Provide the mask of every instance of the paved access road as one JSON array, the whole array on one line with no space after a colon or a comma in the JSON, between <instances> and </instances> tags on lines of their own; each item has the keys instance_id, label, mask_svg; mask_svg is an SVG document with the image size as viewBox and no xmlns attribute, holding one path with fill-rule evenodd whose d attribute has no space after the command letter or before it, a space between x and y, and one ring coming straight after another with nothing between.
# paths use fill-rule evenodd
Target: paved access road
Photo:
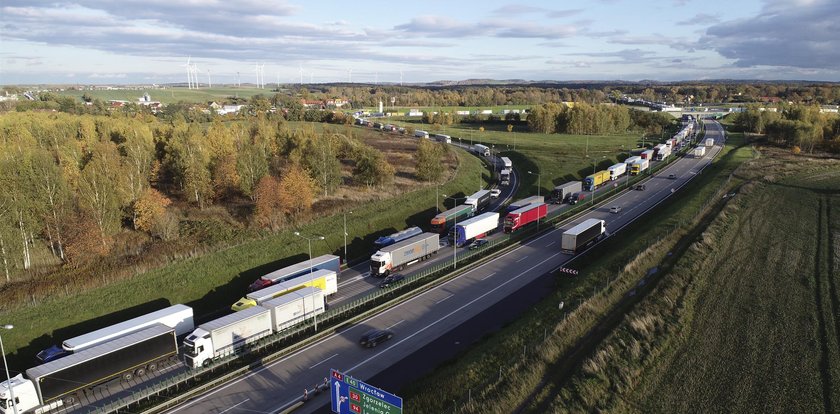
<instances>
[{"instance_id":1,"label":"paved access road","mask_svg":"<svg viewBox=\"0 0 840 414\"><path fill-rule=\"evenodd\" d=\"M305 388L310 390L327 376L331 367L365 380L385 371L402 360L410 360L416 352L465 322L479 316L494 317L483 312L498 302L567 262L572 256L558 252L562 232L588 218L606 219L608 232L614 233L675 192L708 165L721 148L724 130L716 122L706 121L707 137L716 139L716 145L702 158L684 157L647 181L646 191L628 191L613 199L607 204L577 217L562 226L524 244L437 287L353 326L336 333L248 375L225 384L175 408L170 412L187 413L274 413L299 401ZM373 327L392 329L396 335L392 340L372 349L361 348L357 342L362 333ZM321 393L294 413L323 412L323 406L328 403L327 393ZM622 211L617 214L609 213L609 206L622 205ZM388 391L389 384L373 384ZM674 173L675 179L666 178Z\"/></svg>"}]
</instances>

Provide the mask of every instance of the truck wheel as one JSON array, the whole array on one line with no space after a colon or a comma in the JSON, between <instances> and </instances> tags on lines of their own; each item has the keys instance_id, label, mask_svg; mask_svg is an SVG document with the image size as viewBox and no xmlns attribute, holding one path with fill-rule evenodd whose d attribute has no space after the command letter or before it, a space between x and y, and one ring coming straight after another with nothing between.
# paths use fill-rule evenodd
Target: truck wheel
<instances>
[{"instance_id":1,"label":"truck wheel","mask_svg":"<svg viewBox=\"0 0 840 414\"><path fill-rule=\"evenodd\" d=\"M137 368L135 371L135 375L139 377L144 375L146 371L145 369L141 367L142 368Z\"/></svg>"},{"instance_id":2,"label":"truck wheel","mask_svg":"<svg viewBox=\"0 0 840 414\"><path fill-rule=\"evenodd\" d=\"M63 405L68 406L75 404L76 400L76 399L75 395L70 395L63 397Z\"/></svg>"},{"instance_id":3,"label":"truck wheel","mask_svg":"<svg viewBox=\"0 0 840 414\"><path fill-rule=\"evenodd\" d=\"M202 364L203 367L206 368L210 366L211 365L211 361L210 359L206 359Z\"/></svg>"},{"instance_id":4,"label":"truck wheel","mask_svg":"<svg viewBox=\"0 0 840 414\"><path fill-rule=\"evenodd\" d=\"M133 374L130 372L126 372L122 374L122 380L127 382L132 380L133 378Z\"/></svg>"},{"instance_id":5,"label":"truck wheel","mask_svg":"<svg viewBox=\"0 0 840 414\"><path fill-rule=\"evenodd\" d=\"M156 371L157 369L157 363L150 363L147 368L148 371Z\"/></svg>"}]
</instances>

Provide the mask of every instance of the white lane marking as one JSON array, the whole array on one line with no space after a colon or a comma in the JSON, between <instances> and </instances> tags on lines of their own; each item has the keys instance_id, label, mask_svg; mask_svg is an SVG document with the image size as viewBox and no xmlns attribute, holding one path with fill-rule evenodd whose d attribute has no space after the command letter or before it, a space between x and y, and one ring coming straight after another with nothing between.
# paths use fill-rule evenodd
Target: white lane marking
<instances>
[{"instance_id":1,"label":"white lane marking","mask_svg":"<svg viewBox=\"0 0 840 414\"><path fill-rule=\"evenodd\" d=\"M553 259L561 253L558 252L529 268L517 275L509 279L467 303L422 328L405 338L397 342L350 368L343 371L346 375L347 374L370 361L376 358L381 354L395 347L428 329L442 321L459 312L476 302L483 299L487 296L504 287L510 283L526 274L530 274L531 271L537 267Z\"/></svg>"},{"instance_id":2,"label":"white lane marking","mask_svg":"<svg viewBox=\"0 0 840 414\"><path fill-rule=\"evenodd\" d=\"M440 300L436 301L436 304L439 304L445 301L454 296L454 294L452 294Z\"/></svg>"},{"instance_id":3,"label":"white lane marking","mask_svg":"<svg viewBox=\"0 0 840 414\"><path fill-rule=\"evenodd\" d=\"M405 322L405 320L401 320L387 327L387 329L391 329L396 326L404 322Z\"/></svg>"},{"instance_id":4,"label":"white lane marking","mask_svg":"<svg viewBox=\"0 0 840 414\"><path fill-rule=\"evenodd\" d=\"M241 402L230 407L229 408L219 412L218 414L222 414L233 409L242 404L250 400L250 398L248 398Z\"/></svg>"},{"instance_id":5,"label":"white lane marking","mask_svg":"<svg viewBox=\"0 0 840 414\"><path fill-rule=\"evenodd\" d=\"M482 278L479 280L485 280L491 277L497 273L493 272Z\"/></svg>"},{"instance_id":6,"label":"white lane marking","mask_svg":"<svg viewBox=\"0 0 840 414\"><path fill-rule=\"evenodd\" d=\"M325 362L339 355L338 353L335 354L325 359L310 367L309 369L312 369Z\"/></svg>"},{"instance_id":7,"label":"white lane marking","mask_svg":"<svg viewBox=\"0 0 840 414\"><path fill-rule=\"evenodd\" d=\"M549 243L544 247L549 247L553 245L554 243L555 245L555 241L553 241Z\"/></svg>"},{"instance_id":8,"label":"white lane marking","mask_svg":"<svg viewBox=\"0 0 840 414\"><path fill-rule=\"evenodd\" d=\"M334 338L338 333L322 338L322 339L283 358L279 359L268 365L243 377L236 379L179 407L174 408L168 412L174 412L184 409L236 384L288 360L300 354L310 350L323 343ZM499 285L495 288L476 299L481 299L492 292L505 286L525 273L553 258L561 254L558 252L543 261L514 277ZM486 263L466 273L467 274L477 271L501 258L512 255L525 246L522 245L497 257L492 261ZM558 227L533 240L538 241L546 237L552 236L556 232L562 233L564 230ZM299 397L284 403L272 412L278 411L299 401ZM364 321L384 315L392 311L395 311L402 306L395 306L377 315L372 316ZM400 304L403 306L421 298L425 295L418 295ZM577 214L567 220L567 224L571 224L585 214ZM461 277L456 277L439 286L444 286L459 281ZM372 359L371 357L353 368L358 368L358 367ZM475 300L456 310L456 312L473 303ZM713 161L710 159L700 172ZM628 224L625 225L611 233L615 233ZM401 341L394 344L395 346L404 341ZM566 265L564 261L560 266ZM411 336L415 336L419 331Z\"/></svg>"},{"instance_id":9,"label":"white lane marking","mask_svg":"<svg viewBox=\"0 0 840 414\"><path fill-rule=\"evenodd\" d=\"M359 275L344 281L337 286L344 286L351 283L355 282L355 281L363 279L366 275L367 273L365 274L361 274Z\"/></svg>"},{"instance_id":10,"label":"white lane marking","mask_svg":"<svg viewBox=\"0 0 840 414\"><path fill-rule=\"evenodd\" d=\"M528 258L528 256L525 256L516 261L516 263L518 263Z\"/></svg>"}]
</instances>

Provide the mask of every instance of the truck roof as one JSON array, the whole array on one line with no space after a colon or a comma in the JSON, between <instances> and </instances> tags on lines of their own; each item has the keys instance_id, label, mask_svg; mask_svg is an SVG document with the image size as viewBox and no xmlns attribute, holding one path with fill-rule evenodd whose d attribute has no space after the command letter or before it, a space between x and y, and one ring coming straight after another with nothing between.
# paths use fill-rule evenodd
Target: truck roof
<instances>
[{"instance_id":1,"label":"truck roof","mask_svg":"<svg viewBox=\"0 0 840 414\"><path fill-rule=\"evenodd\" d=\"M306 298L314 294L322 293L321 289L314 287L307 287L291 292L265 302L260 305L265 308L270 309L289 303Z\"/></svg>"},{"instance_id":2,"label":"truck roof","mask_svg":"<svg viewBox=\"0 0 840 414\"><path fill-rule=\"evenodd\" d=\"M311 274L307 273L289 280L249 293L246 297L253 300L258 301L272 297L284 291L290 290L294 288L310 281L325 277L329 277L329 275L335 275L335 271L327 269L314 269Z\"/></svg>"},{"instance_id":3,"label":"truck roof","mask_svg":"<svg viewBox=\"0 0 840 414\"><path fill-rule=\"evenodd\" d=\"M268 310L259 306L254 306L211 321L200 325L199 328L208 332L228 326L259 315L264 312L268 312Z\"/></svg>"},{"instance_id":4,"label":"truck roof","mask_svg":"<svg viewBox=\"0 0 840 414\"><path fill-rule=\"evenodd\" d=\"M194 330L192 308L182 304L178 304L97 330L63 341L62 346L66 351L74 352L142 329L160 323L176 329L176 335L186 334Z\"/></svg>"},{"instance_id":5,"label":"truck roof","mask_svg":"<svg viewBox=\"0 0 840 414\"><path fill-rule=\"evenodd\" d=\"M574 235L576 236L588 229L592 227L597 223L602 223L605 221L598 219L591 218L582 222L563 233L564 235L568 234L569 235Z\"/></svg>"},{"instance_id":6,"label":"truck roof","mask_svg":"<svg viewBox=\"0 0 840 414\"><path fill-rule=\"evenodd\" d=\"M154 337L173 331L173 328L160 324L156 324L147 328L83 350L41 365L31 368L26 371L26 376L31 380L36 381L40 378L73 366L78 364L141 342Z\"/></svg>"},{"instance_id":7,"label":"truck roof","mask_svg":"<svg viewBox=\"0 0 840 414\"><path fill-rule=\"evenodd\" d=\"M339 259L338 256L327 254L321 256L282 268L271 272L261 277L263 279L272 281L284 278L284 277L305 271L308 271L312 267L316 267L327 263L334 260Z\"/></svg>"},{"instance_id":8,"label":"truck roof","mask_svg":"<svg viewBox=\"0 0 840 414\"><path fill-rule=\"evenodd\" d=\"M496 216L495 217L498 222L499 213L495 212L488 212L471 218L462 222L460 222L456 225L463 227L478 222L480 222L492 216Z\"/></svg>"},{"instance_id":9,"label":"truck roof","mask_svg":"<svg viewBox=\"0 0 840 414\"><path fill-rule=\"evenodd\" d=\"M522 214L532 209L537 208L542 205L546 204L542 202L538 202L536 203L531 203L520 208L509 213L507 214Z\"/></svg>"},{"instance_id":10,"label":"truck roof","mask_svg":"<svg viewBox=\"0 0 840 414\"><path fill-rule=\"evenodd\" d=\"M483 197L487 196L490 194L490 190L480 190L475 193L471 195L467 198L467 200L472 199L479 199Z\"/></svg>"},{"instance_id":11,"label":"truck roof","mask_svg":"<svg viewBox=\"0 0 840 414\"><path fill-rule=\"evenodd\" d=\"M440 213L435 217L448 217L454 215L455 215L463 210L468 209L472 210L472 206L466 205L460 205Z\"/></svg>"},{"instance_id":12,"label":"truck roof","mask_svg":"<svg viewBox=\"0 0 840 414\"><path fill-rule=\"evenodd\" d=\"M582 184L581 181L572 181L556 186L555 189L561 189L572 186L579 186Z\"/></svg>"},{"instance_id":13,"label":"truck roof","mask_svg":"<svg viewBox=\"0 0 840 414\"><path fill-rule=\"evenodd\" d=\"M391 252L402 248L410 245L416 242L424 239L433 238L439 238L439 234L435 233L426 232L421 234L383 248L378 251L381 252Z\"/></svg>"}]
</instances>

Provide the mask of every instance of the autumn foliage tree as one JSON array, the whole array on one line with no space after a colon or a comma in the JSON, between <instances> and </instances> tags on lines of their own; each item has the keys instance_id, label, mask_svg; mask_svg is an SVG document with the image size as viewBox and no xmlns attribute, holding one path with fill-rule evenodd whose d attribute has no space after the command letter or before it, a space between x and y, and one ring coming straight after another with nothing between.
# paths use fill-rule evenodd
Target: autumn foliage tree
<instances>
[{"instance_id":1,"label":"autumn foliage tree","mask_svg":"<svg viewBox=\"0 0 840 414\"><path fill-rule=\"evenodd\" d=\"M271 229L273 231L277 231L280 227L283 221L283 210L280 199L280 181L271 175L264 175L256 185L253 192L255 203L255 208L254 219L259 226Z\"/></svg>"},{"instance_id":2,"label":"autumn foliage tree","mask_svg":"<svg viewBox=\"0 0 840 414\"><path fill-rule=\"evenodd\" d=\"M284 212L295 218L297 218L308 212L311 208L314 199L317 186L305 170L300 165L294 165L282 176L279 186L280 203Z\"/></svg>"},{"instance_id":3,"label":"autumn foliage tree","mask_svg":"<svg viewBox=\"0 0 840 414\"><path fill-rule=\"evenodd\" d=\"M135 223L138 230L149 232L151 233L159 224L164 217L167 207L171 204L171 200L157 190L152 188L147 188L134 204Z\"/></svg>"},{"instance_id":4,"label":"autumn foliage tree","mask_svg":"<svg viewBox=\"0 0 840 414\"><path fill-rule=\"evenodd\" d=\"M444 154L444 150L439 144L435 144L428 140L421 139L417 148L416 154L417 158L416 174L419 179L429 182L438 182L443 175L444 170L442 160Z\"/></svg>"}]
</instances>

